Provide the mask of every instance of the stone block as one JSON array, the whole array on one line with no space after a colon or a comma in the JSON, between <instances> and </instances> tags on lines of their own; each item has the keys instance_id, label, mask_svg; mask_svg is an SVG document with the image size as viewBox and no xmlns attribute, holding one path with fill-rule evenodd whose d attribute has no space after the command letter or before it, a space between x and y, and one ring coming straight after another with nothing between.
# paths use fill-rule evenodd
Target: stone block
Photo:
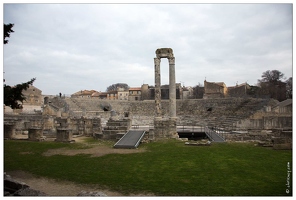
<instances>
[{"instance_id":1,"label":"stone block","mask_svg":"<svg viewBox=\"0 0 296 200\"><path fill-rule=\"evenodd\" d=\"M61 142L71 142L72 140L73 135L71 130L64 128L59 128L57 129L57 133L56 140L54 141Z\"/></svg>"},{"instance_id":2,"label":"stone block","mask_svg":"<svg viewBox=\"0 0 296 200\"><path fill-rule=\"evenodd\" d=\"M4 138L11 139L12 139L15 134L15 125L13 124L4 124Z\"/></svg>"},{"instance_id":3,"label":"stone block","mask_svg":"<svg viewBox=\"0 0 296 200\"><path fill-rule=\"evenodd\" d=\"M85 191L81 191L77 196L100 196L105 197L108 196L104 193L99 191L89 192Z\"/></svg>"},{"instance_id":4,"label":"stone block","mask_svg":"<svg viewBox=\"0 0 296 200\"><path fill-rule=\"evenodd\" d=\"M33 141L39 141L43 139L43 129L39 128L30 128L28 132L28 140Z\"/></svg>"},{"instance_id":5,"label":"stone block","mask_svg":"<svg viewBox=\"0 0 296 200\"><path fill-rule=\"evenodd\" d=\"M174 119L155 119L154 122L154 129L155 137L164 138L177 138L178 136L177 131L176 120Z\"/></svg>"},{"instance_id":6,"label":"stone block","mask_svg":"<svg viewBox=\"0 0 296 200\"><path fill-rule=\"evenodd\" d=\"M282 144L275 144L273 145L273 149L278 150L292 150L292 143L284 143Z\"/></svg>"},{"instance_id":7,"label":"stone block","mask_svg":"<svg viewBox=\"0 0 296 200\"><path fill-rule=\"evenodd\" d=\"M43 192L30 188L26 188L24 189L19 190L13 194L15 195L13 196L46 196L48 195Z\"/></svg>"}]
</instances>

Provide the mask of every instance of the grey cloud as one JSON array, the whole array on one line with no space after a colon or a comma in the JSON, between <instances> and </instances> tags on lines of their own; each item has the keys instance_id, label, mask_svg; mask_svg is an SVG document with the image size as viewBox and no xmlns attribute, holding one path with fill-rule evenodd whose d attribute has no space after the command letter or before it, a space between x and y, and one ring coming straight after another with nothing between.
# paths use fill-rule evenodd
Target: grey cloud
<instances>
[{"instance_id":1,"label":"grey cloud","mask_svg":"<svg viewBox=\"0 0 296 200\"><path fill-rule=\"evenodd\" d=\"M5 4L4 9L4 23L15 23L14 32L11 36L9 44L4 46L4 69L7 82L15 84L21 80L25 80L37 76L36 86L46 93L58 93L57 87L47 83L57 79L60 89L67 93L73 93L82 89L94 89L103 91L111 84L118 82L125 82L131 86L140 86L143 82L154 85L154 65L153 60L156 48L167 47L173 48L176 59L176 80L192 86L202 83L206 76L208 81L224 81L227 85L247 81L253 85L265 70L279 69L288 77L292 76L292 6L288 4ZM162 71L163 83L168 78L167 61L163 60L162 65ZM20 74L20 69L26 69L30 74Z\"/></svg>"}]
</instances>

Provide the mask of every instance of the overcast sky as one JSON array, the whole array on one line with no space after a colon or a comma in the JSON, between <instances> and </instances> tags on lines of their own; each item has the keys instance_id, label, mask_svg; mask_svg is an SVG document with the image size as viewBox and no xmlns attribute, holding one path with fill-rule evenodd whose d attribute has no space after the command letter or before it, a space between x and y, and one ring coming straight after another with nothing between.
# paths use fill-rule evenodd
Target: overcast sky
<instances>
[{"instance_id":1,"label":"overcast sky","mask_svg":"<svg viewBox=\"0 0 296 200\"><path fill-rule=\"evenodd\" d=\"M155 50L159 48L172 48L175 55L176 81L186 86L194 86L199 83L203 84L205 79L210 82L223 82L228 86L232 86L246 82L252 85L257 84L257 80L261 78L262 73L268 70L280 70L287 78L292 77L292 4L4 4L4 24L13 23L15 32L11 34L8 44L4 45L3 59L5 84L12 85L28 81L36 76L35 86L42 90L42 94L71 94L81 90L90 90L105 91L108 86L115 83L126 83L131 87L139 87L144 83L154 86L154 64ZM161 59L161 84L168 84L168 59Z\"/></svg>"}]
</instances>

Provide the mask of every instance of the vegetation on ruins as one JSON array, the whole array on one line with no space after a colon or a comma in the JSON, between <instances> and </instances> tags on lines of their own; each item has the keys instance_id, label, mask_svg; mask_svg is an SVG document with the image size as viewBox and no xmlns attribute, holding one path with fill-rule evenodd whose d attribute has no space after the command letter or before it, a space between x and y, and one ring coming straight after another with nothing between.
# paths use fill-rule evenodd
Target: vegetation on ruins
<instances>
[{"instance_id":1,"label":"vegetation on ruins","mask_svg":"<svg viewBox=\"0 0 296 200\"><path fill-rule=\"evenodd\" d=\"M261 77L263 79L258 80L258 86L261 88L258 90L259 96L267 96L267 97L276 99L280 101L282 101L292 96L292 77L290 78L285 82L282 81L283 77L284 79L284 74L281 72L277 70L268 70L264 72L263 73ZM289 83L288 87L287 88L287 83Z\"/></svg>"},{"instance_id":2,"label":"vegetation on ruins","mask_svg":"<svg viewBox=\"0 0 296 200\"><path fill-rule=\"evenodd\" d=\"M203 97L204 91L204 87L203 85L199 83L199 84L193 87L193 97L196 99L202 99Z\"/></svg>"},{"instance_id":3,"label":"vegetation on ruins","mask_svg":"<svg viewBox=\"0 0 296 200\"><path fill-rule=\"evenodd\" d=\"M4 84L4 103L5 105L10 107L13 109L20 109L22 108L22 104L26 99L26 98L21 91L29 89L30 84L31 86L36 79L36 78L34 78L29 81L24 83L18 84L14 86L11 87L11 86Z\"/></svg>"},{"instance_id":4,"label":"vegetation on ruins","mask_svg":"<svg viewBox=\"0 0 296 200\"><path fill-rule=\"evenodd\" d=\"M291 77L286 81L287 87L287 98L291 98L292 100L292 90L293 84L292 77Z\"/></svg>"},{"instance_id":5,"label":"vegetation on ruins","mask_svg":"<svg viewBox=\"0 0 296 200\"><path fill-rule=\"evenodd\" d=\"M22 91L28 89L30 85L32 85L36 78L33 78L29 81L24 83L18 84L14 86L11 86L4 84L4 103L5 105L10 107L13 109L21 109L23 101L26 99L24 95L23 96ZM8 42L9 41L5 39L10 37L10 33L14 32L12 29L14 25L15 24L4 24L4 44L7 44Z\"/></svg>"},{"instance_id":6,"label":"vegetation on ruins","mask_svg":"<svg viewBox=\"0 0 296 200\"><path fill-rule=\"evenodd\" d=\"M61 155L44 156L43 153L51 149L63 148L74 150L84 148L90 148L96 145L106 145L112 148L112 143L89 138L88 142L80 143L34 142L10 140L4 141L4 171L8 173L15 170L22 170L39 176L76 182L82 184L97 184L102 188L117 191L126 195L131 194L153 194L159 196L281 196L292 195L292 191L287 193L287 164L292 162L292 150L275 151L270 148L258 147L251 143L214 143L208 147L186 146L183 142L175 140L167 140L139 145L139 149L145 149L145 152L130 154L110 154L100 157L92 157L91 155L81 154L69 156Z\"/></svg>"},{"instance_id":7,"label":"vegetation on ruins","mask_svg":"<svg viewBox=\"0 0 296 200\"><path fill-rule=\"evenodd\" d=\"M5 39L10 37L10 33L14 32L12 29L14 25L15 24L8 23L10 24L4 24L4 44L7 44L8 42L9 41Z\"/></svg>"},{"instance_id":8,"label":"vegetation on ruins","mask_svg":"<svg viewBox=\"0 0 296 200\"><path fill-rule=\"evenodd\" d=\"M124 83L115 83L117 84L113 84L107 87L106 92L115 91L119 90L117 89L119 88L123 88L124 90L128 90L129 88L128 84Z\"/></svg>"}]
</instances>

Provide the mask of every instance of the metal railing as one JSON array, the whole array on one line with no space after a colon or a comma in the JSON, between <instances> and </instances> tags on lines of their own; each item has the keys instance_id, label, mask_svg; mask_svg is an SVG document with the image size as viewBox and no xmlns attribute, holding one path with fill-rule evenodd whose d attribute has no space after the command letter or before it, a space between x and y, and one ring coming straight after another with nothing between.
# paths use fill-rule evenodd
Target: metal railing
<instances>
[{"instance_id":1,"label":"metal railing","mask_svg":"<svg viewBox=\"0 0 296 200\"><path fill-rule=\"evenodd\" d=\"M212 141L219 142L224 142L225 140L223 136L221 136L219 132L215 131L215 130L210 128L206 126L205 129L205 133Z\"/></svg>"}]
</instances>

